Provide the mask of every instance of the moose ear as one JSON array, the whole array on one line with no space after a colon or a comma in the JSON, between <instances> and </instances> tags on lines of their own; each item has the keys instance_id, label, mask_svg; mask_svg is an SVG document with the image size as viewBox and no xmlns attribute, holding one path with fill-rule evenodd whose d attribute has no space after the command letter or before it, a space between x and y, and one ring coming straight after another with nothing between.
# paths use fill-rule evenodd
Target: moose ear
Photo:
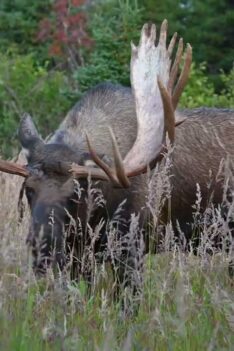
<instances>
[{"instance_id":1,"label":"moose ear","mask_svg":"<svg viewBox=\"0 0 234 351\"><path fill-rule=\"evenodd\" d=\"M38 146L36 145L40 145L44 144L44 143L40 137L31 117L29 114L26 113L22 116L19 127L18 132L19 139L22 146L26 152L26 157L29 158L29 156L32 152Z\"/></svg>"}]
</instances>

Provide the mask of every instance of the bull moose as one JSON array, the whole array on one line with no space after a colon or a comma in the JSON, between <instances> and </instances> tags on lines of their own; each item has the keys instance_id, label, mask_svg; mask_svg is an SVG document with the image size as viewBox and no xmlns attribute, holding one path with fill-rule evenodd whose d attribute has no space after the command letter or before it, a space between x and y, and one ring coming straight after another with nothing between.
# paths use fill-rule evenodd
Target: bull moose
<instances>
[{"instance_id":1,"label":"bull moose","mask_svg":"<svg viewBox=\"0 0 234 351\"><path fill-rule=\"evenodd\" d=\"M175 228L177 222L189 240L191 233L192 209L195 200L196 184L200 185L204 205L208 199L210 188L206 187L212 173L216 177L222 159L234 160L233 136L234 132L234 111L228 110L202 108L191 110L175 110L188 77L192 56L191 46L187 45L182 72L178 78L178 70L183 54L183 41L180 39L173 65L171 58L176 41L176 32L167 47L166 43L167 37L167 20L162 23L157 46L155 25L144 24L138 47L131 45L131 88L109 83L102 83L88 91L83 97L71 110L54 134L45 143L41 138L30 116L24 114L19 127L19 139L27 154L27 166L5 161L0 161L0 170L25 177L24 188L31 211L31 221L27 241L32 249L35 271L43 273L48 265L54 263L62 270L67 262L68 256L72 256L73 272L82 272L79 253L81 244L80 237L86 236L86 244L92 245L95 255L105 252L108 240L107 224L115 214L118 207L122 206L121 218L117 218L114 222L118 239L124 241L128 236L133 214L139 214L139 228L143 228L148 219L145 198L147 190L147 171L159 163L166 148L166 132L171 143L175 142L171 180L172 184L170 215ZM90 182L97 188L96 197L102 191L104 202L100 205L94 205L90 214L87 197L91 190ZM222 203L223 182L214 182L212 190L214 204ZM126 264L131 264L131 254L126 255L126 247L122 245L122 260ZM166 205L162 212L162 221L168 219L168 211ZM75 222L80 228L79 234L70 224ZM93 241L89 232L95 233L98 227L98 234Z\"/></svg>"}]
</instances>

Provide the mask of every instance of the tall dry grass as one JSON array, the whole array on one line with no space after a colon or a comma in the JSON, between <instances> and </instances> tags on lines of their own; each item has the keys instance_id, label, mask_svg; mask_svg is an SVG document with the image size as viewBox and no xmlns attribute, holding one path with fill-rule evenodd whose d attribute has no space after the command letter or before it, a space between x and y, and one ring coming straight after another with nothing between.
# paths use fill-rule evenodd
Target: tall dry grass
<instances>
[{"instance_id":1,"label":"tall dry grass","mask_svg":"<svg viewBox=\"0 0 234 351\"><path fill-rule=\"evenodd\" d=\"M164 235L156 238L161 246L161 254L143 256L144 245L139 227L138 216L133 214L129 233L121 243L116 235L115 222L121 220L122 203L109 224L108 254L118 269L121 264L128 280L138 287L138 293L134 295L128 285L122 284L120 288L120 300L113 299L116 283L109 264L104 263L98 264L93 254L92 246L84 251L84 265L88 264L92 265L92 286L91 291L84 280L75 283L71 281L68 274L55 277L51 269L44 279L36 279L31 268L30 255L25 243L30 217L27 208L21 224L18 223L17 201L22 180L16 176L0 174L0 350L161 350L232 350L234 342L234 305L233 280L228 273L228 263L232 254L231 250L226 250L227 244L217 249L213 240L218 234L225 243L231 238L228 223L233 215L233 202L224 197L225 203L228 207L228 215L226 219L221 215L221 208L214 208L211 203L203 215L199 207L201 195L198 187L194 214L195 224L202 236L195 256L192 251L185 252L183 245L177 243L171 223L167 225ZM152 224L149 229L154 239L158 234L158 215L166 198L170 198L170 161L166 162L161 172L156 172L149 182L149 193L146 203L152 218ZM127 245L130 260L121 256L121 245ZM89 234L94 242L98 232L98 228L94 231L88 227ZM103 205L100 193L99 206ZM90 196L95 191L90 188ZM92 202L88 209L92 210Z\"/></svg>"}]
</instances>

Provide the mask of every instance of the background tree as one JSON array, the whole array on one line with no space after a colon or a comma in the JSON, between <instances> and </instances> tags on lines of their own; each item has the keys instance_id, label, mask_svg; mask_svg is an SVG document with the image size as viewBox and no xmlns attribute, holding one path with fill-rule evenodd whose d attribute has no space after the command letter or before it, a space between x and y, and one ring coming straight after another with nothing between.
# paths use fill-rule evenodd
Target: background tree
<instances>
[{"instance_id":1,"label":"background tree","mask_svg":"<svg viewBox=\"0 0 234 351\"><path fill-rule=\"evenodd\" d=\"M50 11L53 0L42 0L38 1L24 0L0 0L0 51L3 52L13 47L17 49L21 54L25 54L36 51L41 51L46 52L46 48L42 46L38 46L38 43L36 39L36 35L39 21L47 15ZM38 60L40 57L38 54Z\"/></svg>"},{"instance_id":2,"label":"background tree","mask_svg":"<svg viewBox=\"0 0 234 351\"><path fill-rule=\"evenodd\" d=\"M39 126L44 137L56 127L69 109L87 89L100 82L107 81L130 85L129 76L130 41L138 42L139 32L143 23L150 20L159 25L164 18L168 18L170 35L176 31L193 45L194 62L189 82L181 100L181 107L213 106L220 107L234 107L234 70L232 69L234 53L233 42L234 3L230 0L99 0L0 0L0 152L9 157L16 153L18 144L16 134L21 114L26 111L32 114Z\"/></svg>"}]
</instances>

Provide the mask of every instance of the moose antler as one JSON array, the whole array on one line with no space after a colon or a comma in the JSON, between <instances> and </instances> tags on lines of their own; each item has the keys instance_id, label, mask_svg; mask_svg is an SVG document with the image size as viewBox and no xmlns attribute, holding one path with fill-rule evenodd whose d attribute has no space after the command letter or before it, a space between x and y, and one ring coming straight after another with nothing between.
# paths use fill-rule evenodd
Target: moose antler
<instances>
[{"instance_id":1,"label":"moose antler","mask_svg":"<svg viewBox=\"0 0 234 351\"><path fill-rule=\"evenodd\" d=\"M98 174L96 169L89 168L87 174L89 173L93 178L104 179L102 170L104 171L106 178L111 180L113 184L123 187L128 187L130 184L129 178L137 175L146 171L148 165L155 164L165 146L165 131L167 131L171 142L174 143L175 127L175 122L174 111L187 81L192 60L192 48L188 43L183 68L177 83L176 82L180 63L182 58L183 50L183 40L180 39L174 63L171 68L171 57L176 40L177 33L174 34L168 47L166 49L167 29L167 21L164 20L161 27L158 45L155 47L156 33L156 29L155 25L144 24L141 33L140 42L138 48L131 42L131 85L135 101L138 129L136 141L128 153L122 161L117 143L115 139L113 131L111 129L111 136L113 147L115 169L108 166L100 159L91 144L90 139L87 134L87 141L90 153L94 161L101 169ZM73 164L71 170L75 177L84 177L85 172L81 167Z\"/></svg>"},{"instance_id":2,"label":"moose antler","mask_svg":"<svg viewBox=\"0 0 234 351\"><path fill-rule=\"evenodd\" d=\"M7 173L13 174L21 176L26 177L30 174L29 173L25 166L12 162L7 161L3 160L0 160L0 171Z\"/></svg>"}]
</instances>

